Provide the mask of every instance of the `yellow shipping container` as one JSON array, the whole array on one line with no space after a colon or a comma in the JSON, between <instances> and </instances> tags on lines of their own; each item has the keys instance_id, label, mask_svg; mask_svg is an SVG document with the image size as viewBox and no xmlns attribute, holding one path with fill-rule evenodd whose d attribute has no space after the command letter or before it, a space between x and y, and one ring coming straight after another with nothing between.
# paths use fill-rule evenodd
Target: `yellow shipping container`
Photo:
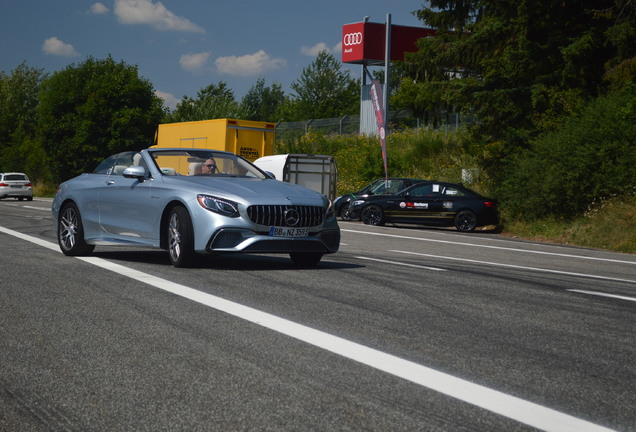
<instances>
[{"instance_id":1,"label":"yellow shipping container","mask_svg":"<svg viewBox=\"0 0 636 432\"><path fill-rule=\"evenodd\" d=\"M231 119L214 119L208 120L176 123L160 124L155 135L155 147L170 148L198 148L220 150L231 152L253 161L261 157L272 155L275 137L275 124L266 122Z\"/></svg>"}]
</instances>

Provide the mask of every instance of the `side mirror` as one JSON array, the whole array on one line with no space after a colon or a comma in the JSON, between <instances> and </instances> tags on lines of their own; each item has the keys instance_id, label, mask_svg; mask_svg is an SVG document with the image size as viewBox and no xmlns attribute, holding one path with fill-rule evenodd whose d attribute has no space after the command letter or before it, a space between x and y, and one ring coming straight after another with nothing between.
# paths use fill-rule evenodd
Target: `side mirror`
<instances>
[{"instance_id":1,"label":"side mirror","mask_svg":"<svg viewBox=\"0 0 636 432\"><path fill-rule=\"evenodd\" d=\"M265 173L268 177L268 178L272 179L276 179L275 175L271 172L269 171L265 171Z\"/></svg>"},{"instance_id":2,"label":"side mirror","mask_svg":"<svg viewBox=\"0 0 636 432\"><path fill-rule=\"evenodd\" d=\"M145 167L141 166L131 166L123 170L122 175L126 178L136 178L139 182L143 182L146 177L146 171Z\"/></svg>"}]
</instances>

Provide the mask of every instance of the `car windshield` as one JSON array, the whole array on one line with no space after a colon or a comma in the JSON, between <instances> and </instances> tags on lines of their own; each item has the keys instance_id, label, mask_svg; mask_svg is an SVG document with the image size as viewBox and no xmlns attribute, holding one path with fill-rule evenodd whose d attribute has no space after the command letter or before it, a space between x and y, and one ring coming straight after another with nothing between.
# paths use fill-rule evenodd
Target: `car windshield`
<instances>
[{"instance_id":1,"label":"car windshield","mask_svg":"<svg viewBox=\"0 0 636 432\"><path fill-rule=\"evenodd\" d=\"M264 179L268 177L257 168L246 160L232 153L210 151L208 150L185 150L153 150L150 153L157 167L162 174L170 176L176 175L187 176L215 176L238 177L247 177Z\"/></svg>"}]
</instances>

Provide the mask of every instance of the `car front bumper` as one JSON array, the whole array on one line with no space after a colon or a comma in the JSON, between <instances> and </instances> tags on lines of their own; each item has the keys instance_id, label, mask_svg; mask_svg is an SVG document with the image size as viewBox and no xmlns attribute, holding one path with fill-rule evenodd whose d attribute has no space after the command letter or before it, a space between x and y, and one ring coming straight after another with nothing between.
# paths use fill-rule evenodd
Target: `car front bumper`
<instances>
[{"instance_id":1,"label":"car front bumper","mask_svg":"<svg viewBox=\"0 0 636 432\"><path fill-rule=\"evenodd\" d=\"M213 234L206 249L210 253L281 253L304 252L334 253L338 251L340 240L340 231L336 229L327 229L301 237L277 237L240 228L223 228Z\"/></svg>"}]
</instances>

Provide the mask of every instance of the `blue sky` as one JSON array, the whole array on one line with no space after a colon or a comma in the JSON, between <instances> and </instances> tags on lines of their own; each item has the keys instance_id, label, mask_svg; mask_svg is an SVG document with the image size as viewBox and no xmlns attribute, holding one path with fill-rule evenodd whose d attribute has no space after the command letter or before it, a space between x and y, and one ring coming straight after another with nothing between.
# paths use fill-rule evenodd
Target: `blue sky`
<instances>
[{"instance_id":1,"label":"blue sky","mask_svg":"<svg viewBox=\"0 0 636 432\"><path fill-rule=\"evenodd\" d=\"M303 69L314 60L319 49L329 49L339 61L342 25L362 21L367 14L372 22L385 22L387 14L391 14L392 23L398 25L423 26L411 12L422 8L422 0L325 0L319 2L300 0L248 0L236 1L214 0L114 0L87 1L80 0L9 0L3 4L0 20L0 70L8 74L24 60L29 67L40 68L49 73L61 70L72 64L79 64L89 56L100 60L110 55L116 60L138 66L140 75L150 81L159 96L172 108L183 95L195 97L198 90L210 84L225 81L239 100L261 76L267 85L278 82L288 94L291 83L299 78ZM360 74L360 66L343 65L357 78Z\"/></svg>"}]
</instances>

